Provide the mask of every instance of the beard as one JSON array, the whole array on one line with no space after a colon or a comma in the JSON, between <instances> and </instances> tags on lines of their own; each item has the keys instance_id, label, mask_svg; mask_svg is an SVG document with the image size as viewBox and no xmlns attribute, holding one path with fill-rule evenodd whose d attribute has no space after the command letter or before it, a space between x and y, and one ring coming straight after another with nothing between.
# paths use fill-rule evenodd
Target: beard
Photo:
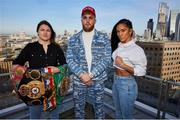
<instances>
[{"instance_id":1,"label":"beard","mask_svg":"<svg viewBox=\"0 0 180 120\"><path fill-rule=\"evenodd\" d=\"M83 30L86 32L90 32L94 29L94 25L86 27L88 26L84 25L83 26Z\"/></svg>"}]
</instances>

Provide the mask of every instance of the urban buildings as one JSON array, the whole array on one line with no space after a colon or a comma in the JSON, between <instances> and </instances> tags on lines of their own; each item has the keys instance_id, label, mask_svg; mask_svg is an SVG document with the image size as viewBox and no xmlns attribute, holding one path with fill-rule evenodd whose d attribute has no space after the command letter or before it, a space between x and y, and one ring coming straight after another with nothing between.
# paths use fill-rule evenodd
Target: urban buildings
<instances>
[{"instance_id":1,"label":"urban buildings","mask_svg":"<svg viewBox=\"0 0 180 120\"><path fill-rule=\"evenodd\" d=\"M177 82L180 82L180 42L175 42L167 41L169 42L159 41L156 41L152 42L138 42L138 43L144 50L147 57L148 62L147 67L147 75L151 75L152 76L161 78L165 80L173 80Z\"/></svg>"},{"instance_id":2,"label":"urban buildings","mask_svg":"<svg viewBox=\"0 0 180 120\"><path fill-rule=\"evenodd\" d=\"M178 39L180 38L179 31L179 27L178 27L180 19L179 19L178 15L180 12L180 10L178 9L174 9L170 10L170 14L169 12L169 8L167 4L163 2L162 1L159 5L158 15L158 19L157 23L156 34L155 32L157 40L161 40L162 42L162 40L166 41L168 40L179 41ZM169 14L169 20L168 17L168 12Z\"/></svg>"},{"instance_id":3,"label":"urban buildings","mask_svg":"<svg viewBox=\"0 0 180 120\"><path fill-rule=\"evenodd\" d=\"M149 19L148 24L147 22L147 27L144 32L144 35L143 38L146 39L141 41L180 41L180 29L179 25L180 21L179 15L180 13L180 9L171 9L168 7L167 3L163 2L159 3L158 15L157 24L154 34L153 31L153 23L154 25L153 19ZM170 13L169 12L170 9Z\"/></svg>"}]
</instances>

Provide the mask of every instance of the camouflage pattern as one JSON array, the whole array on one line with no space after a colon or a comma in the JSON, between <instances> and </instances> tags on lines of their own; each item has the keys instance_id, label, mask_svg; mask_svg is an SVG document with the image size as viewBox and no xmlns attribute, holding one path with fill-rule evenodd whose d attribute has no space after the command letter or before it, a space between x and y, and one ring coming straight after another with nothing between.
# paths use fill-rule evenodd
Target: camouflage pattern
<instances>
[{"instance_id":1,"label":"camouflage pattern","mask_svg":"<svg viewBox=\"0 0 180 120\"><path fill-rule=\"evenodd\" d=\"M89 87L85 85L79 84L74 83L73 85L74 89L74 94L73 92L74 96L75 110L75 118L78 119L83 119L85 115L84 109L85 107L86 98L88 97L90 101L94 108L95 115L95 119L103 119L104 117L103 105L104 89L104 84L99 84L101 83L95 84L93 84L93 85Z\"/></svg>"}]
</instances>

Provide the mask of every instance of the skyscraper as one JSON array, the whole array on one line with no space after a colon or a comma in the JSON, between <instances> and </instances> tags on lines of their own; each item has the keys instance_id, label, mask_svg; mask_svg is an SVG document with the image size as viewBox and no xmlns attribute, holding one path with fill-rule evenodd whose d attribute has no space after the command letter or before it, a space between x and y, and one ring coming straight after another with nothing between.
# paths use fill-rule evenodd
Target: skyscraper
<instances>
[{"instance_id":1,"label":"skyscraper","mask_svg":"<svg viewBox=\"0 0 180 120\"><path fill-rule=\"evenodd\" d=\"M180 41L180 14L179 12L176 18L175 31L175 39L176 41Z\"/></svg>"},{"instance_id":2,"label":"skyscraper","mask_svg":"<svg viewBox=\"0 0 180 120\"><path fill-rule=\"evenodd\" d=\"M170 11L169 19L168 30L168 34L167 32L168 37L172 38L170 39L173 40L174 38L175 30L176 18L178 14L179 12L180 14L180 11L176 9Z\"/></svg>"},{"instance_id":3,"label":"skyscraper","mask_svg":"<svg viewBox=\"0 0 180 120\"><path fill-rule=\"evenodd\" d=\"M157 38L161 38L167 36L166 33L167 35L167 21L169 8L166 3L162 2L161 2L159 6L158 14L158 18L156 32L156 36Z\"/></svg>"},{"instance_id":4,"label":"skyscraper","mask_svg":"<svg viewBox=\"0 0 180 120\"><path fill-rule=\"evenodd\" d=\"M150 41L152 37L151 33L151 29L147 28L146 30L145 28L144 34L144 38L146 41Z\"/></svg>"},{"instance_id":5,"label":"skyscraper","mask_svg":"<svg viewBox=\"0 0 180 120\"><path fill-rule=\"evenodd\" d=\"M151 30L151 37L153 34L153 26L154 24L153 19L149 19L148 23L147 24L147 28Z\"/></svg>"}]
</instances>

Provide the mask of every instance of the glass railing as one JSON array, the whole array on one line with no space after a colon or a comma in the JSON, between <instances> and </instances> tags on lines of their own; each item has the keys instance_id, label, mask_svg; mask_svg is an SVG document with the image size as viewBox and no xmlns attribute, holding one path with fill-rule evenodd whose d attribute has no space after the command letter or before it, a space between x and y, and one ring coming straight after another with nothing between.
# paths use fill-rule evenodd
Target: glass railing
<instances>
[{"instance_id":1,"label":"glass railing","mask_svg":"<svg viewBox=\"0 0 180 120\"><path fill-rule=\"evenodd\" d=\"M171 80L166 80L166 81L159 78L154 77L146 75L145 77L136 79L137 81L139 90L138 101L140 101L144 103L153 107L157 108L157 118L163 118L164 120L166 113L167 113L177 117L180 117L180 82L176 82Z\"/></svg>"}]
</instances>

